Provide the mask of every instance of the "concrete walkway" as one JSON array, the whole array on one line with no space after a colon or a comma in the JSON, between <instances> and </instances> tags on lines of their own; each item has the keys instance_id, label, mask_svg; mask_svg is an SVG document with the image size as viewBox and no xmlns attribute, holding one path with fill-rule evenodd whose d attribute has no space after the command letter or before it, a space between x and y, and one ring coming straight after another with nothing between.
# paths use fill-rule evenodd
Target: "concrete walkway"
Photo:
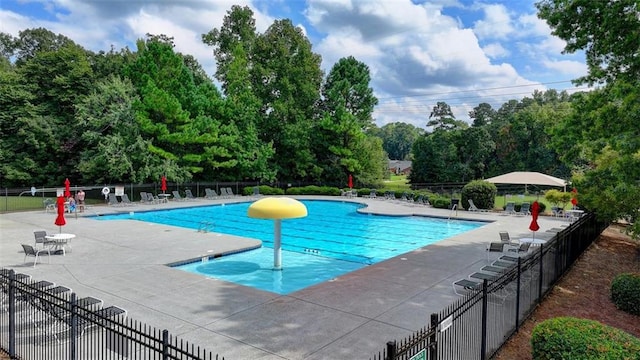
<instances>
[{"instance_id":1,"label":"concrete walkway","mask_svg":"<svg viewBox=\"0 0 640 360\"><path fill-rule=\"evenodd\" d=\"M252 200L239 197L233 200L203 200L154 205L137 204L129 207L92 206L77 218L69 216L62 232L76 234L70 254L45 257L35 268L30 257L25 265L20 243L33 244L33 231L42 229L52 234L60 230L54 225L55 213L41 211L0 215L0 266L32 275L34 279L52 281L71 288L80 296L102 297L106 305L117 305L128 310L129 317L158 328L229 359L330 359L369 358L383 349L387 341L404 338L427 325L430 314L439 311L458 298L451 286L452 282L478 270L487 263L485 250L488 242L499 241L498 231L509 231L512 238L529 237L530 216L507 216L491 213L457 212L377 199L355 198L297 197L362 202L368 205L364 212L399 215L415 214L489 221L485 226L342 276L333 281L314 286L283 296L200 276L167 267L167 263L256 246L260 241L223 234L197 232L193 230L148 223L125 221L98 221L81 215L89 215L191 206L204 206L223 202ZM550 238L553 234L545 231L567 223L554 217L540 217L537 238Z\"/></svg>"}]
</instances>

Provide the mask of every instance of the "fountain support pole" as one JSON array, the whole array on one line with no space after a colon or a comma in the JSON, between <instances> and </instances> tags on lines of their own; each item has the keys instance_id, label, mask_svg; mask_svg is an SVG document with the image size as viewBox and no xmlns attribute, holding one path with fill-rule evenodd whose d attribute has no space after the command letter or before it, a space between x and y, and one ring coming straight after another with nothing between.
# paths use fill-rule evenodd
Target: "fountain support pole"
<instances>
[{"instance_id":1,"label":"fountain support pole","mask_svg":"<svg viewBox=\"0 0 640 360\"><path fill-rule=\"evenodd\" d=\"M274 270L282 270L281 253L281 219L275 219L274 230Z\"/></svg>"}]
</instances>

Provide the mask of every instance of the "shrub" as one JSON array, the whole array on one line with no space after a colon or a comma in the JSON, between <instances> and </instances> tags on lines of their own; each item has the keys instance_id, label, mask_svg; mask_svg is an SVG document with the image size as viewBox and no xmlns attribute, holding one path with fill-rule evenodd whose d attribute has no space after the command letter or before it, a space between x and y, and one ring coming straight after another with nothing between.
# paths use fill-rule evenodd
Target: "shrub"
<instances>
[{"instance_id":1,"label":"shrub","mask_svg":"<svg viewBox=\"0 0 640 360\"><path fill-rule=\"evenodd\" d=\"M640 274L624 273L615 277L611 286L611 298L613 302L618 309L634 315L640 315Z\"/></svg>"},{"instance_id":2,"label":"shrub","mask_svg":"<svg viewBox=\"0 0 640 360\"><path fill-rule=\"evenodd\" d=\"M476 206L481 209L494 209L495 198L497 194L497 189L495 185L486 181L480 180L474 180L464 186L461 193L461 202L460 206L468 210L469 206L468 199L472 199Z\"/></svg>"},{"instance_id":3,"label":"shrub","mask_svg":"<svg viewBox=\"0 0 640 360\"><path fill-rule=\"evenodd\" d=\"M621 330L602 324L597 321L567 317L559 317L543 321L534 327L531 340L532 346L532 359L537 360L566 359L581 359L585 360L596 359L640 359L640 340Z\"/></svg>"},{"instance_id":4,"label":"shrub","mask_svg":"<svg viewBox=\"0 0 640 360\"><path fill-rule=\"evenodd\" d=\"M310 185L312 186L298 187L291 187L286 190L286 194L291 195L317 195L340 196L340 189L336 187L320 186Z\"/></svg>"},{"instance_id":5,"label":"shrub","mask_svg":"<svg viewBox=\"0 0 640 360\"><path fill-rule=\"evenodd\" d=\"M432 197L434 198L429 198L429 201L434 208L449 209L451 200L449 198L441 197Z\"/></svg>"},{"instance_id":6,"label":"shrub","mask_svg":"<svg viewBox=\"0 0 640 360\"><path fill-rule=\"evenodd\" d=\"M260 185L259 188L259 193L262 195L284 195L284 190L279 188L273 187L266 185ZM244 196L249 196L253 195L255 186L247 186L249 187L244 187L242 192Z\"/></svg>"}]
</instances>

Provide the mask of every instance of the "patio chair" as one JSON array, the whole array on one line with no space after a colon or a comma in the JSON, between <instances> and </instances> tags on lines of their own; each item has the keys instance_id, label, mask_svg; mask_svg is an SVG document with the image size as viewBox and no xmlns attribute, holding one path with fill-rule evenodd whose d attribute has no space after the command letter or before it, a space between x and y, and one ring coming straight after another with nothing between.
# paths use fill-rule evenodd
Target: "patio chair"
<instances>
[{"instance_id":1,"label":"patio chair","mask_svg":"<svg viewBox=\"0 0 640 360\"><path fill-rule=\"evenodd\" d=\"M45 209L45 212L49 212L50 210L54 212L56 211L56 204L52 199L48 198L42 201Z\"/></svg>"},{"instance_id":2,"label":"patio chair","mask_svg":"<svg viewBox=\"0 0 640 360\"><path fill-rule=\"evenodd\" d=\"M52 246L56 244L57 243L46 238L47 234L47 232L43 230L37 230L39 231L34 231L34 235L35 241L34 246L37 250L39 243L43 248L45 247Z\"/></svg>"},{"instance_id":3,"label":"patio chair","mask_svg":"<svg viewBox=\"0 0 640 360\"><path fill-rule=\"evenodd\" d=\"M516 214L515 209L515 203L513 202L507 202L505 209L502 214L505 215L511 215Z\"/></svg>"},{"instance_id":4,"label":"patio chair","mask_svg":"<svg viewBox=\"0 0 640 360\"><path fill-rule=\"evenodd\" d=\"M469 277L475 279L491 281L495 281L499 276L499 275L483 273L481 272L475 272L471 274L470 273Z\"/></svg>"},{"instance_id":5,"label":"patio chair","mask_svg":"<svg viewBox=\"0 0 640 360\"><path fill-rule=\"evenodd\" d=\"M109 193L108 196L108 205L113 206L119 206L121 205L119 201L114 193Z\"/></svg>"},{"instance_id":6,"label":"patio chair","mask_svg":"<svg viewBox=\"0 0 640 360\"><path fill-rule=\"evenodd\" d=\"M461 279L453 282L453 287L454 293L461 296L481 290L483 284L472 280L464 278L466 279ZM459 293L458 289L462 289Z\"/></svg>"},{"instance_id":7,"label":"patio chair","mask_svg":"<svg viewBox=\"0 0 640 360\"><path fill-rule=\"evenodd\" d=\"M187 200L194 200L198 198L194 196L190 189L186 189L185 192L185 196Z\"/></svg>"},{"instance_id":8,"label":"patio chair","mask_svg":"<svg viewBox=\"0 0 640 360\"><path fill-rule=\"evenodd\" d=\"M487 257L487 261L489 261L489 257L491 252L497 252L502 253L504 250L504 243L491 242L487 247L486 251Z\"/></svg>"},{"instance_id":9,"label":"patio chair","mask_svg":"<svg viewBox=\"0 0 640 360\"><path fill-rule=\"evenodd\" d=\"M490 210L486 209L479 209L474 203L472 199L468 199L469 206L468 211L475 212L487 212Z\"/></svg>"},{"instance_id":10,"label":"patio chair","mask_svg":"<svg viewBox=\"0 0 640 360\"><path fill-rule=\"evenodd\" d=\"M221 188L220 189L220 197L223 198L228 198L230 196L227 192L227 188L223 188L225 187Z\"/></svg>"},{"instance_id":11,"label":"patio chair","mask_svg":"<svg viewBox=\"0 0 640 360\"><path fill-rule=\"evenodd\" d=\"M216 191L209 188L205 188L205 198L208 199L216 199L219 197Z\"/></svg>"},{"instance_id":12,"label":"patio chair","mask_svg":"<svg viewBox=\"0 0 640 360\"><path fill-rule=\"evenodd\" d=\"M129 206L133 205L133 204L128 197L128 196L126 193L122 195L121 198L122 199L121 202L122 205Z\"/></svg>"},{"instance_id":13,"label":"patio chair","mask_svg":"<svg viewBox=\"0 0 640 360\"><path fill-rule=\"evenodd\" d=\"M49 248L37 249L36 250L33 246L26 244L20 244L23 248L25 255L23 262L26 262L27 257L29 256L33 256L34 258L33 266L35 267L38 261L40 254L45 252L49 255L48 259L50 264L50 257L51 253Z\"/></svg>"},{"instance_id":14,"label":"patio chair","mask_svg":"<svg viewBox=\"0 0 640 360\"><path fill-rule=\"evenodd\" d=\"M522 203L519 211L514 213L516 213L516 215L522 215L527 216L525 215L530 215L530 203L527 202L523 203Z\"/></svg>"},{"instance_id":15,"label":"patio chair","mask_svg":"<svg viewBox=\"0 0 640 360\"><path fill-rule=\"evenodd\" d=\"M227 187L226 189L227 195L231 197L235 197L236 196L233 192L232 188L231 187Z\"/></svg>"},{"instance_id":16,"label":"patio chair","mask_svg":"<svg viewBox=\"0 0 640 360\"><path fill-rule=\"evenodd\" d=\"M369 198L377 198L377 194L376 189L373 189L370 191Z\"/></svg>"},{"instance_id":17,"label":"patio chair","mask_svg":"<svg viewBox=\"0 0 640 360\"><path fill-rule=\"evenodd\" d=\"M501 242L508 246L519 246L519 242L517 241L513 241L510 237L509 233L506 231L500 231L499 234Z\"/></svg>"},{"instance_id":18,"label":"patio chair","mask_svg":"<svg viewBox=\"0 0 640 360\"><path fill-rule=\"evenodd\" d=\"M524 253L528 252L530 247L532 243L530 242L522 242L518 248L508 249L508 251L520 253Z\"/></svg>"},{"instance_id":19,"label":"patio chair","mask_svg":"<svg viewBox=\"0 0 640 360\"><path fill-rule=\"evenodd\" d=\"M179 201L183 201L186 199L182 197L177 190L173 190L172 193L174 200Z\"/></svg>"}]
</instances>

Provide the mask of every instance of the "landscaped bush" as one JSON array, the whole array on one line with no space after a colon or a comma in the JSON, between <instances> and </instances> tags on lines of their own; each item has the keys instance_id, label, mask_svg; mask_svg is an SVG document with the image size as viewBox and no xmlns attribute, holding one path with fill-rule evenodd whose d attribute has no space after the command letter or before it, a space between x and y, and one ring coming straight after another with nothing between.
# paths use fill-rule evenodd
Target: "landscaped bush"
<instances>
[{"instance_id":1,"label":"landscaped bush","mask_svg":"<svg viewBox=\"0 0 640 360\"><path fill-rule=\"evenodd\" d=\"M597 321L567 317L559 317L544 321L535 326L532 333L532 356L534 360L579 359L584 360L625 359L640 360L640 340L621 330L602 324Z\"/></svg>"},{"instance_id":2,"label":"landscaped bush","mask_svg":"<svg viewBox=\"0 0 640 360\"><path fill-rule=\"evenodd\" d=\"M284 190L279 188L273 187L266 185L261 185L257 188L259 188L259 193L262 195L284 195ZM248 196L250 196L254 194L254 190L255 186L251 186L249 187L244 187L243 190L243 195Z\"/></svg>"},{"instance_id":3,"label":"landscaped bush","mask_svg":"<svg viewBox=\"0 0 640 360\"><path fill-rule=\"evenodd\" d=\"M615 277L612 283L611 290L611 298L616 307L621 310L634 315L640 315L640 274L624 273Z\"/></svg>"},{"instance_id":4,"label":"landscaped bush","mask_svg":"<svg viewBox=\"0 0 640 360\"><path fill-rule=\"evenodd\" d=\"M448 209L450 206L451 200L450 198L440 197L432 197L434 198L429 198L429 201L434 208Z\"/></svg>"},{"instance_id":5,"label":"landscaped bush","mask_svg":"<svg viewBox=\"0 0 640 360\"><path fill-rule=\"evenodd\" d=\"M335 196L339 196L341 192L339 188L335 187L321 186L310 185L312 186L298 187L292 187L287 189L286 192L287 195L320 195Z\"/></svg>"},{"instance_id":6,"label":"landscaped bush","mask_svg":"<svg viewBox=\"0 0 640 360\"><path fill-rule=\"evenodd\" d=\"M492 183L481 180L474 180L464 186L461 193L461 204L458 206L467 209L469 208L469 204L468 199L472 199L475 205L480 209L494 209L495 198L497 194L497 187Z\"/></svg>"}]
</instances>

